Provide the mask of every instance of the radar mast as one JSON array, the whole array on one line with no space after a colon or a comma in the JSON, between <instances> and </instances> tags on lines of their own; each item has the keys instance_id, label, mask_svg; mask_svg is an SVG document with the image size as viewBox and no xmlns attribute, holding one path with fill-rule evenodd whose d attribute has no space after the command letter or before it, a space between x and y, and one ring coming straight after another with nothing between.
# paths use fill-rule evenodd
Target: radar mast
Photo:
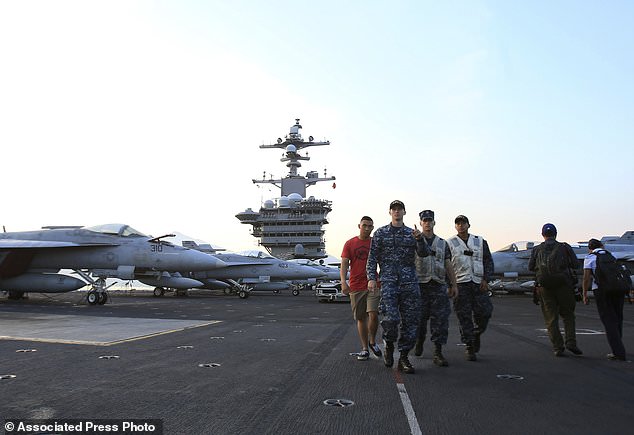
<instances>
[{"instance_id":1,"label":"radar mast","mask_svg":"<svg viewBox=\"0 0 634 435\"><path fill-rule=\"evenodd\" d=\"M301 128L300 119L296 119L289 132L284 138L278 138L276 143L258 146L262 149L275 148L285 150L280 160L290 170L285 177L276 179L271 176L268 180L265 175L260 179L251 179L254 184L271 184L280 189L280 197L264 201L258 213L249 208L236 216L241 222L253 226L252 235L257 238L259 245L264 246L273 256L284 259L297 258L309 258L314 259L326 257L323 225L328 224L327 215L331 210L332 201L316 199L312 196L307 197L307 187L323 181L333 181L337 178L333 176L328 177L324 169L324 176L320 177L316 171L308 171L305 176L300 175L298 170L302 166L301 161L310 161L310 156L299 154L303 150L310 147L330 145L330 141L315 141L313 136L309 136L308 141L304 140L300 132ZM337 186L333 182L333 188Z\"/></svg>"}]
</instances>

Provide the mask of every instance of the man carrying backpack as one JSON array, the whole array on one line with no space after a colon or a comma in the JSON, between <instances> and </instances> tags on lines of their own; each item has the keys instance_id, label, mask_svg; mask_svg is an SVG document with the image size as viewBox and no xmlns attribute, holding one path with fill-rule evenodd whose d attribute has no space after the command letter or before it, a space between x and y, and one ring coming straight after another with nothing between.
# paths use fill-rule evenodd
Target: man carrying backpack
<instances>
[{"instance_id":1,"label":"man carrying backpack","mask_svg":"<svg viewBox=\"0 0 634 435\"><path fill-rule=\"evenodd\" d=\"M577 258L570 245L556 241L557 229L552 223L546 223L542 229L543 242L532 250L528 268L536 273L536 292L539 298L543 315L555 356L559 357L564 356L564 347L576 355L583 355L582 351L577 347L575 327L575 294L576 280L574 273L577 263ZM563 319L565 335L565 343L559 328L559 314Z\"/></svg>"},{"instance_id":2,"label":"man carrying backpack","mask_svg":"<svg viewBox=\"0 0 634 435\"><path fill-rule=\"evenodd\" d=\"M585 304L589 303L587 295L588 290L592 287L600 319L604 326L607 338L612 352L606 356L609 360L626 361L626 353L622 339L623 313L625 295L631 283L620 284L619 279L620 270L613 255L605 250L602 243L596 239L591 239L588 243L589 253L584 260L583 291L583 299ZM629 273L624 278L630 280Z\"/></svg>"}]
</instances>

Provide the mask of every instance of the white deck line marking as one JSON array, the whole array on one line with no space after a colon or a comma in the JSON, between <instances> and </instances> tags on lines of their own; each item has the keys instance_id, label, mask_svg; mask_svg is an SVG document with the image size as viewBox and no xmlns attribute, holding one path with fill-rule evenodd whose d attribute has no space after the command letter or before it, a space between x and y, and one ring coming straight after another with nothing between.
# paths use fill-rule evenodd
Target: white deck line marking
<instances>
[{"instance_id":1,"label":"white deck line marking","mask_svg":"<svg viewBox=\"0 0 634 435\"><path fill-rule=\"evenodd\" d=\"M414 411L409 397L404 384L400 383L396 383L397 387L403 406L410 428L412 435L423 435L421 430Z\"/></svg>"}]
</instances>

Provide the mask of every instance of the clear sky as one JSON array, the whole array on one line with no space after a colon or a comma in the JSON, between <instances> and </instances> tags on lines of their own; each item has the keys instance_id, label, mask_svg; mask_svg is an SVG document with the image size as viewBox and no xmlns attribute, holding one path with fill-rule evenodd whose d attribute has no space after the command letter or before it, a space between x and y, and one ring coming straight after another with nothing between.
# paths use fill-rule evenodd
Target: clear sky
<instances>
[{"instance_id":1,"label":"clear sky","mask_svg":"<svg viewBox=\"0 0 634 435\"><path fill-rule=\"evenodd\" d=\"M334 201L326 236L328 253L338 256L346 239L358 233L356 226L362 214L373 216L376 226L388 223L389 201L400 198L406 205L405 223L413 227L420 209L435 209L438 235L454 235L454 216L468 215L472 233L482 235L495 250L515 240L539 240L541 225L552 221L559 229L559 239L572 242L634 230L633 168L634 160L634 2L628 1L287 1L0 1L0 147L2 154L0 223L9 231L30 230L46 225L92 225L119 221L156 236L175 230L235 251L255 248L249 226L240 224L234 215L277 194L250 182L265 172L285 176L280 150L260 150L258 146L284 136L296 118L301 118L303 136L331 140L331 147L309 148L310 159L299 171L315 170L337 176L335 191L328 182L309 188L309 194Z\"/></svg>"}]
</instances>

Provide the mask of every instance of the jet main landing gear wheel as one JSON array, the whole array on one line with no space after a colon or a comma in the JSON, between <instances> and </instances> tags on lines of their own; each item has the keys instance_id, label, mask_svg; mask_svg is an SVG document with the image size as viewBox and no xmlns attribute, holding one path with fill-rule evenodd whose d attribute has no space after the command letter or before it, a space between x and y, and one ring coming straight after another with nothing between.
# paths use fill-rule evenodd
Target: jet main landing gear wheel
<instances>
[{"instance_id":1,"label":"jet main landing gear wheel","mask_svg":"<svg viewBox=\"0 0 634 435\"><path fill-rule=\"evenodd\" d=\"M106 291L108 287L104 278L100 278L92 283L92 289L87 293L86 298L87 302L91 305L103 305L107 302L108 298Z\"/></svg>"},{"instance_id":2,"label":"jet main landing gear wheel","mask_svg":"<svg viewBox=\"0 0 634 435\"><path fill-rule=\"evenodd\" d=\"M100 292L102 293L98 293L98 299L97 304L102 305L103 305L107 302L109 298L107 293L105 292Z\"/></svg>"},{"instance_id":3,"label":"jet main landing gear wheel","mask_svg":"<svg viewBox=\"0 0 634 435\"><path fill-rule=\"evenodd\" d=\"M91 305L96 305L99 301L100 298L98 293L96 291L92 290L93 291L88 292L87 297L86 295L87 302Z\"/></svg>"}]
</instances>

